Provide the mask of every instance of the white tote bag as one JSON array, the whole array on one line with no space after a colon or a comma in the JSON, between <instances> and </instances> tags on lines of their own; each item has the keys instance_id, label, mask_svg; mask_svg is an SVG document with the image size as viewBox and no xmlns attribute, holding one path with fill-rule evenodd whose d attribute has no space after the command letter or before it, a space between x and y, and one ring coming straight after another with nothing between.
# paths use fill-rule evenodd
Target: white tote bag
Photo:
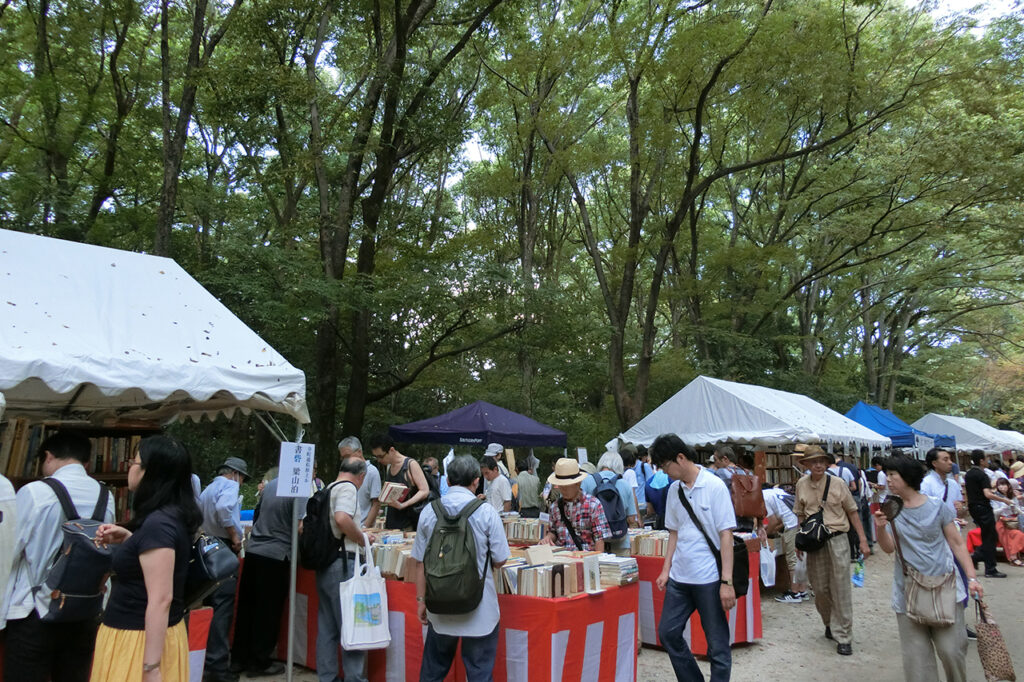
<instances>
[{"instance_id":1,"label":"white tote bag","mask_svg":"<svg viewBox=\"0 0 1024 682\"><path fill-rule=\"evenodd\" d=\"M342 623L340 644L344 650L365 650L386 648L390 642L386 582L373 562L372 552L367 539L365 547L366 563L360 562L359 551L355 555L355 564L353 577L340 583L340 599Z\"/></svg>"},{"instance_id":2,"label":"white tote bag","mask_svg":"<svg viewBox=\"0 0 1024 682\"><path fill-rule=\"evenodd\" d=\"M776 580L776 551L770 544L761 546L759 553L760 557L760 575L762 583L766 587L774 587Z\"/></svg>"}]
</instances>

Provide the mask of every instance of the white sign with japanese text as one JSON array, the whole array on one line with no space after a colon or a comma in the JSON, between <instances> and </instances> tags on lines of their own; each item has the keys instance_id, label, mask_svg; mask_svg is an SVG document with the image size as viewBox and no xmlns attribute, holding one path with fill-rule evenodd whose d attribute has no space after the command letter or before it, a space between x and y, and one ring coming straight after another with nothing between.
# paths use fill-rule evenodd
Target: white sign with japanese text
<instances>
[{"instance_id":1,"label":"white sign with japanese text","mask_svg":"<svg viewBox=\"0 0 1024 682\"><path fill-rule=\"evenodd\" d=\"M279 484L277 492L278 497L292 497L307 498L311 496L314 467L314 461L315 445L307 443L282 442L280 448L279 471Z\"/></svg>"}]
</instances>

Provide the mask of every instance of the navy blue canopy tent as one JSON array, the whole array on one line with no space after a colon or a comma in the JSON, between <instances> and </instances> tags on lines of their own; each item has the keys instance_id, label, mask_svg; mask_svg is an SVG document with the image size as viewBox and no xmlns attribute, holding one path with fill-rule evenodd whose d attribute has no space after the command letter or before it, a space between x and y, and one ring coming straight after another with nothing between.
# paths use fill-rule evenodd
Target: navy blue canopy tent
<instances>
[{"instance_id":1,"label":"navy blue canopy tent","mask_svg":"<svg viewBox=\"0 0 1024 682\"><path fill-rule=\"evenodd\" d=\"M906 448L915 447L915 435L933 439L936 447L955 447L955 440L952 436L927 433L911 426L889 411L860 401L846 413L846 417L878 433L890 437L893 447Z\"/></svg>"},{"instance_id":2,"label":"navy blue canopy tent","mask_svg":"<svg viewBox=\"0 0 1024 682\"><path fill-rule=\"evenodd\" d=\"M520 414L483 401L476 402L436 417L389 428L390 436L399 442L414 443L469 444L485 444L496 442L506 447L519 446L546 446L567 447L567 438L565 433Z\"/></svg>"}]
</instances>

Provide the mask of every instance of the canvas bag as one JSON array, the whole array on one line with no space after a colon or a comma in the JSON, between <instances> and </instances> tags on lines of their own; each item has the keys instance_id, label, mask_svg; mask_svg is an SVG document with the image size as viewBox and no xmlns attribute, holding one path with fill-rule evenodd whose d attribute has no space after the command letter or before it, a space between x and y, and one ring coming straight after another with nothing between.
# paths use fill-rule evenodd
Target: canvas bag
<instances>
[{"instance_id":1,"label":"canvas bag","mask_svg":"<svg viewBox=\"0 0 1024 682\"><path fill-rule=\"evenodd\" d=\"M824 547L832 536L831 532L827 530L823 520L824 505L827 498L831 481L833 476L825 474L826 484L819 510L805 519L796 535L795 545L798 550L805 552L817 551Z\"/></svg>"},{"instance_id":2,"label":"canvas bag","mask_svg":"<svg viewBox=\"0 0 1024 682\"><path fill-rule=\"evenodd\" d=\"M767 517L767 512L759 478L755 475L738 472L731 477L731 492L734 509L737 517L761 519Z\"/></svg>"},{"instance_id":3,"label":"canvas bag","mask_svg":"<svg viewBox=\"0 0 1024 682\"><path fill-rule=\"evenodd\" d=\"M368 539L364 534L365 551L365 563L360 561L360 552L356 551L353 577L340 583L339 589L341 612L344 616L342 620L340 643L343 650L366 650L386 648L391 641L389 623L387 594L385 580L374 563Z\"/></svg>"},{"instance_id":4,"label":"canvas bag","mask_svg":"<svg viewBox=\"0 0 1024 682\"><path fill-rule=\"evenodd\" d=\"M96 540L96 532L103 523L110 493L105 486L100 485L100 494L91 517L83 518L76 509L64 485L54 478L48 477L40 480L52 489L60 504L66 520L62 525L62 543L47 569L43 583L35 589L50 593L51 599L49 610L40 619L46 622L62 623L81 622L94 619L101 613L106 584L111 568L111 549Z\"/></svg>"},{"instance_id":5,"label":"canvas bag","mask_svg":"<svg viewBox=\"0 0 1024 682\"><path fill-rule=\"evenodd\" d=\"M474 532L469 523L469 517L484 503L479 498L467 503L456 515L449 515L439 499L431 503L436 517L436 524L428 541L423 560L425 583L425 603L430 613L443 614L461 614L470 613L478 607L483 595L490 558L490 552L488 547L484 573L480 575L477 562L477 546Z\"/></svg>"},{"instance_id":6,"label":"canvas bag","mask_svg":"<svg viewBox=\"0 0 1024 682\"><path fill-rule=\"evenodd\" d=\"M913 622L929 626L951 626L955 621L955 609L960 607L956 604L956 570L944 575L925 575L908 564L903 557L894 519L890 525L894 536L898 558L901 564L904 577L905 615Z\"/></svg>"}]
</instances>

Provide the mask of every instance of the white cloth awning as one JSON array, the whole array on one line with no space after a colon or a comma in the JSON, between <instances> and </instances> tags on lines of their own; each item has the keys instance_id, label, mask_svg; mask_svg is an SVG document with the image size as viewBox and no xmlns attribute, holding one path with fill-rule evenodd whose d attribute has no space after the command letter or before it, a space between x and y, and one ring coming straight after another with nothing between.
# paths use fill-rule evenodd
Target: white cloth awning
<instances>
[{"instance_id":1,"label":"white cloth awning","mask_svg":"<svg viewBox=\"0 0 1024 682\"><path fill-rule=\"evenodd\" d=\"M286 414L303 423L308 422L303 371L296 369L171 259L83 244L0 229L0 391L6 398L8 413L96 420L107 417L138 418L165 421L180 417L229 415L238 409L257 409Z\"/></svg>"},{"instance_id":2,"label":"white cloth awning","mask_svg":"<svg viewBox=\"0 0 1024 682\"><path fill-rule=\"evenodd\" d=\"M1005 441L1012 445L1011 450L1024 452L1024 434L1014 430L1006 430L1000 429L999 431L1002 435Z\"/></svg>"},{"instance_id":3,"label":"white cloth awning","mask_svg":"<svg viewBox=\"0 0 1024 682\"><path fill-rule=\"evenodd\" d=\"M1000 431L976 419L929 413L913 423L912 426L923 431L946 434L955 437L957 449L963 451L978 449L982 450L987 454L994 454L1014 448L1000 432Z\"/></svg>"},{"instance_id":4,"label":"white cloth awning","mask_svg":"<svg viewBox=\"0 0 1024 682\"><path fill-rule=\"evenodd\" d=\"M694 446L728 442L767 446L801 443L820 443L858 447L884 447L892 444L890 439L805 396L764 387L700 376L685 387L620 436L622 440L647 446L661 433L675 433L685 442Z\"/></svg>"}]
</instances>

